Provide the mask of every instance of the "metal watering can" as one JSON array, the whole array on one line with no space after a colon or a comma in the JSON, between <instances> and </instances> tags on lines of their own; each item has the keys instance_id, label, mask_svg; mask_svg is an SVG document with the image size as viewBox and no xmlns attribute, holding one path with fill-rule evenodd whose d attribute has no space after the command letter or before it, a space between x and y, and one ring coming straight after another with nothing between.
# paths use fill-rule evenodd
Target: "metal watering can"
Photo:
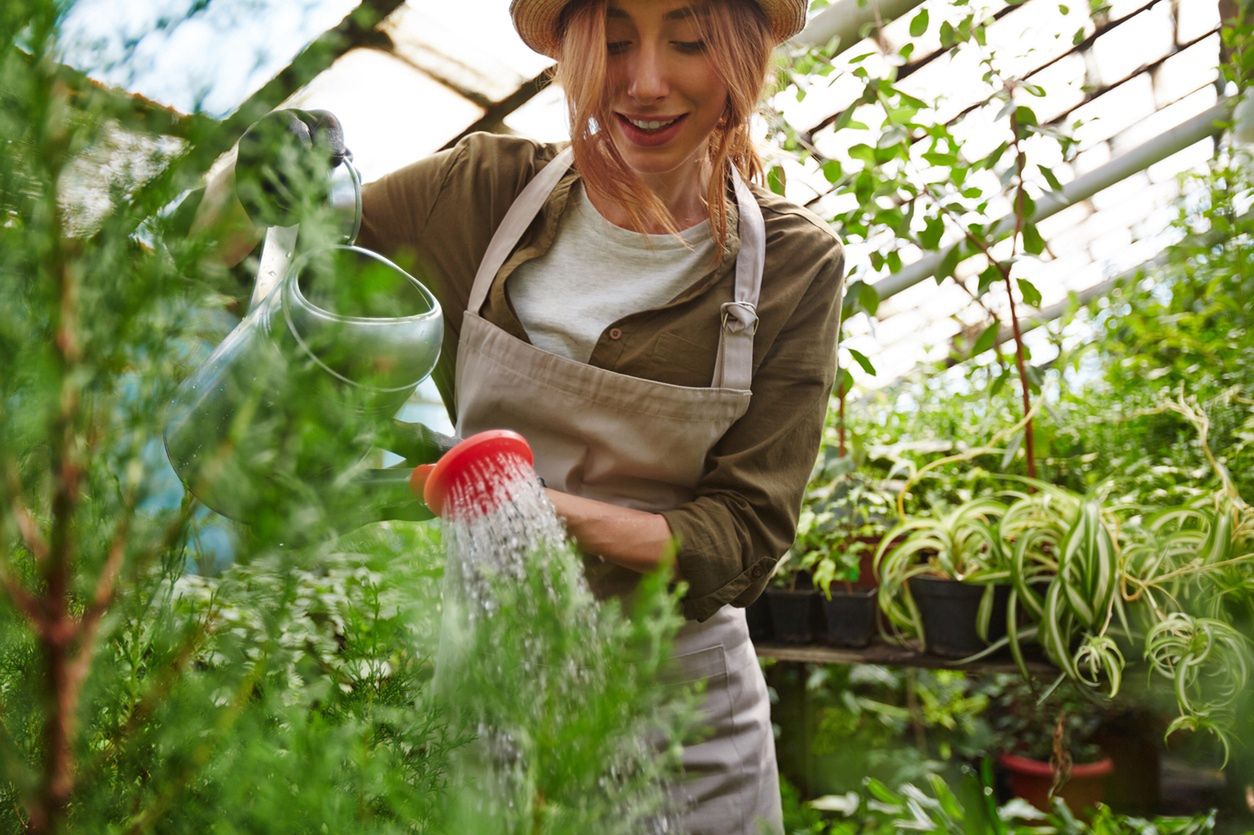
<instances>
[{"instance_id":1,"label":"metal watering can","mask_svg":"<svg viewBox=\"0 0 1254 835\"><path fill-rule=\"evenodd\" d=\"M163 436L169 461L188 490L210 508L238 521L253 522L266 513L285 514L311 497L340 517L334 523L351 526L389 518L420 519L431 515L408 491L409 468L370 469L366 462L380 432L437 364L443 336L442 309L422 282L382 256L353 245L361 217L360 178L346 155L342 161L354 195L348 243L311 249L293 260L298 226L268 228L249 311L200 368L177 389Z\"/></svg>"}]
</instances>

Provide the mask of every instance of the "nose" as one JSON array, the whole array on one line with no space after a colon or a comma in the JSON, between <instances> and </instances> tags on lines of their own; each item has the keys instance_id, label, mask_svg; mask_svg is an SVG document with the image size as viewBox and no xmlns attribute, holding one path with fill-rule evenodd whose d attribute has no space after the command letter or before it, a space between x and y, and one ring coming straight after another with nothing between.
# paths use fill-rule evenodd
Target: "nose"
<instances>
[{"instance_id":1,"label":"nose","mask_svg":"<svg viewBox=\"0 0 1254 835\"><path fill-rule=\"evenodd\" d=\"M628 68L627 92L630 97L641 102L654 101L664 98L669 92L668 74L664 58L658 49L651 44L645 44L632 55L631 63Z\"/></svg>"}]
</instances>

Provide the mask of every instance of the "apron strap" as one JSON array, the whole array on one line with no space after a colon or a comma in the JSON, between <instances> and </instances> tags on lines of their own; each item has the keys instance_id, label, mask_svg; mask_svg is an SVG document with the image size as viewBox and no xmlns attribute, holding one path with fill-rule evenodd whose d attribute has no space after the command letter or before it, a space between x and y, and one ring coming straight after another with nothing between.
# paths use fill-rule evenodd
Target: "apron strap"
<instances>
[{"instance_id":1,"label":"apron strap","mask_svg":"<svg viewBox=\"0 0 1254 835\"><path fill-rule=\"evenodd\" d=\"M738 206L741 247L737 258L734 294L734 301L722 304L720 338L712 387L750 390L752 377L753 342L758 323L757 309L765 258L765 227L760 207L738 172L732 167L733 183Z\"/></svg>"},{"instance_id":2,"label":"apron strap","mask_svg":"<svg viewBox=\"0 0 1254 835\"><path fill-rule=\"evenodd\" d=\"M571 166L574 157L572 149L568 147L547 164L526 186L514 202L496 230L480 263L469 297L468 311L478 314L486 299L492 281L561 178Z\"/></svg>"}]
</instances>

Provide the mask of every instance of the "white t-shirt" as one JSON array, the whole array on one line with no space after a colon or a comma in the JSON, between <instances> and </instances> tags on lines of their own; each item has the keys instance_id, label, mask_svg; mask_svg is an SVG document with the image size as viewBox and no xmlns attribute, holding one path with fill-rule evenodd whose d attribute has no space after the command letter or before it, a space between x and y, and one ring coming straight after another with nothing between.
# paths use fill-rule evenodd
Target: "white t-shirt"
<instances>
[{"instance_id":1,"label":"white t-shirt","mask_svg":"<svg viewBox=\"0 0 1254 835\"><path fill-rule=\"evenodd\" d=\"M583 186L577 183L571 196L573 204L563 216L553 246L543 256L523 264L507 281L508 295L532 343L543 350L587 363L602 332L612 323L628 315L663 306L711 269L714 244L708 220L681 232L680 238L670 234L645 234L624 229L606 220L590 201Z\"/></svg>"}]
</instances>

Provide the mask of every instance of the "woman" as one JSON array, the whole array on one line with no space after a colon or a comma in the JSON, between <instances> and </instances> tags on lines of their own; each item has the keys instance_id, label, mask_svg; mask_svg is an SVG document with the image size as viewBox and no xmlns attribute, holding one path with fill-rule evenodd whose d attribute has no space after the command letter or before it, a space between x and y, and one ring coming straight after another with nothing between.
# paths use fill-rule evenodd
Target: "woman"
<instances>
[{"instance_id":1,"label":"woman","mask_svg":"<svg viewBox=\"0 0 1254 835\"><path fill-rule=\"evenodd\" d=\"M601 596L629 595L641 575L669 561L687 589L676 651L681 680L706 682L704 717L709 733L684 749L683 831L721 835L783 830L767 690L748 637L743 608L757 597L794 536L801 495L817 452L834 366L844 260L840 242L818 217L746 181L761 179L762 167L749 138L748 119L762 92L773 47L803 26L806 0L512 0L514 26L528 46L558 60L556 75L568 98L572 138L569 148L480 133L366 187L359 243L412 268L438 296L446 318L444 353L434 377L461 436L492 428L511 428L528 438L550 499L585 555L590 586ZM338 128L289 114L279 129L338 135Z\"/></svg>"},{"instance_id":2,"label":"woman","mask_svg":"<svg viewBox=\"0 0 1254 835\"><path fill-rule=\"evenodd\" d=\"M510 14L527 45L558 60L556 74L567 95L573 137L569 149L482 133L366 187L360 243L413 266L439 297L447 318L444 358L434 377L461 435L506 426L529 439L553 504L588 559L589 580L599 595L629 595L638 578L674 553L676 573L689 585L677 652L685 677L707 681L705 715L712 734L684 750L685 832L726 834L781 830L780 802L766 688L746 629L743 607L756 598L793 538L801 494L815 457L832 377L844 258L837 238L816 216L744 181L762 177L746 124L763 88L772 48L804 25L804 0L513 0Z\"/></svg>"}]
</instances>

